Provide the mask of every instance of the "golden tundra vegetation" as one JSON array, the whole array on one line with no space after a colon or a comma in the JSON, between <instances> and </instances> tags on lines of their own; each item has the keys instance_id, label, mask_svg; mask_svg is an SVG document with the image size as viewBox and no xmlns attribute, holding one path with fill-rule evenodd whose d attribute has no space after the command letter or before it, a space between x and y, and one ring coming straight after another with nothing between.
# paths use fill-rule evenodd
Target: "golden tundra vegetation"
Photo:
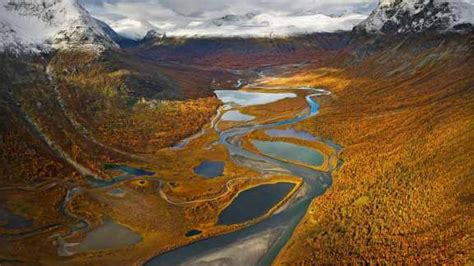
<instances>
[{"instance_id":1,"label":"golden tundra vegetation","mask_svg":"<svg viewBox=\"0 0 474 266\"><path fill-rule=\"evenodd\" d=\"M281 203L259 219L263 219L292 196L301 185L301 179L289 176L264 176L233 164L224 145L215 144L219 136L207 126L220 104L209 85L216 75L227 82L233 78L221 73L143 64L124 55L110 55L106 60L87 53L57 53L46 62L38 59L28 63L1 57L0 64L4 70L0 74L0 164L9 166L0 168L1 193L0 206L32 220L32 230L41 233L32 235L20 229L10 230L0 228L0 259L28 262L101 265L119 261L124 264L141 263L153 256L207 237L235 230L258 220L239 225L221 226L215 224L221 211L243 190L263 184L290 182L297 184ZM315 199L291 238L274 263L280 265L391 263L411 264L422 263L462 264L468 262L472 247L473 219L473 153L474 85L472 44L464 38L428 41L427 47L414 49L421 43L399 41L384 44L383 48L365 51L366 43L338 53L315 54L311 65L299 71L262 81L261 85L294 88L303 86L322 87L332 92L331 96L319 98L320 114L294 126L342 145L344 150L338 156L344 163L333 175L333 184L323 196ZM103 250L79 253L69 257L58 257L58 242L52 237L69 233L67 226L78 221L63 213L68 212L88 220L91 229L98 228L108 218L142 236L141 243L118 250ZM242 107L241 112L258 117L254 122L266 123L293 117L307 109L302 92L295 92L300 96L261 106ZM119 163L154 171L153 177L138 177L106 187L90 187L81 168L107 181L123 173L104 169L104 163ZM224 175L206 180L192 171L204 160L225 162ZM314 148L325 155L324 170L335 164L333 150L317 142L280 138L278 139ZM168 147L199 131L203 126L206 131L184 149L173 150ZM250 139L274 140L260 130L243 138L243 146L254 151ZM67 191L75 187L87 187L62 207ZM66 240L71 243L79 242L87 236L83 230ZM190 229L200 229L202 234L188 238L184 234ZM127 200L109 194L115 188L126 194ZM224 122L219 125L222 130L240 123ZM233 64L231 60L222 60L221 64ZM46 68L51 76L42 74Z\"/></svg>"},{"instance_id":2,"label":"golden tundra vegetation","mask_svg":"<svg viewBox=\"0 0 474 266\"><path fill-rule=\"evenodd\" d=\"M154 81L152 75L159 75L162 71L156 66L146 71L155 71L148 77L139 77L146 80L135 85L132 79L140 73L131 73L130 66L115 65L109 67L110 62L104 63L97 63L93 55L83 54L59 53L50 64L51 69L58 69L62 71L55 71L55 76L61 84L59 90L72 113L78 116L77 120L86 122L92 134L101 141L125 151L136 153L150 154L162 148L170 146L187 136L191 135L205 125L217 109L219 102L209 89L200 90L198 81L193 85L200 94L196 98L184 100L175 99L171 97L182 97L176 90L169 92L166 87L175 85L175 81L163 84L163 81ZM86 66L78 70L67 70L72 66ZM190 89L184 88L186 94L197 95ZM149 100L151 95L162 100ZM134 66L134 71L144 71ZM151 87L146 92L144 86ZM123 86L127 82L132 85ZM76 101L83 98L82 102ZM71 64L72 59L75 63Z\"/></svg>"},{"instance_id":3,"label":"golden tundra vegetation","mask_svg":"<svg viewBox=\"0 0 474 266\"><path fill-rule=\"evenodd\" d=\"M299 124L299 128L333 140L344 147L339 157L345 162L333 177L333 184L323 196L315 199L291 239L275 261L274 265L302 265L339 263L464 264L472 260L472 249L474 189L473 175L474 163L474 89L474 63L471 43L467 40L442 41L428 49L413 50L411 44L392 45L390 49L375 53L361 63L353 66L347 66L347 54L326 68L310 69L275 80L269 80L266 85L309 86L328 88L334 96L320 99L321 113L314 118Z\"/></svg>"},{"instance_id":4,"label":"golden tundra vegetation","mask_svg":"<svg viewBox=\"0 0 474 266\"><path fill-rule=\"evenodd\" d=\"M132 74L122 69L110 68L93 55L81 53L71 54L56 54L47 65L42 60L24 64L6 58L4 64L6 72L2 79L2 122L1 163L10 167L2 167L1 180L0 207L32 220L31 228L10 230L0 227L0 256L6 260L15 259L24 262L94 264L100 265L120 261L126 264L139 263L162 252L204 238L241 228L266 217L289 199L302 184L299 178L281 175L261 177L259 173L234 165L223 145L213 145L218 139L217 133L205 126L204 134L183 149L172 150L168 147L178 140L195 133L209 121L219 104L216 98L204 92L201 97L187 100L173 99L158 101L148 100L153 97L130 96L124 83ZM296 184L292 191L276 206L262 217L244 224L226 226L216 225L219 213L242 191L259 185L290 181ZM106 249L79 253L68 256L58 256L61 245L61 236L69 233L68 225L76 225L78 217L87 221L89 230L80 230L64 240L68 243L79 243L87 237L87 233L103 225L105 220L110 219L140 235L142 239L138 244L120 248L121 252ZM146 169L156 174L150 177L133 177L129 180L106 186L92 187L84 176L95 175L109 181L123 173L104 168L104 163L119 163ZM223 176L211 179L205 179L195 174L192 169L205 160L223 161L225 165ZM200 235L189 237L184 236L191 228L203 231ZM66 202L66 194L74 188L83 188ZM115 189L126 195L127 201L110 193ZM15 69L25 69L28 79L23 72L16 78ZM48 69L50 77L41 73L44 68ZM270 120L278 119L267 115Z\"/></svg>"},{"instance_id":5,"label":"golden tundra vegetation","mask_svg":"<svg viewBox=\"0 0 474 266\"><path fill-rule=\"evenodd\" d=\"M0 162L2 166L9 166L0 168L0 181L4 186L9 185L22 185L39 183L45 179L53 176L74 177L79 177L79 174L73 175L73 168L55 157L54 153L50 151L45 143L39 138L37 133L32 126L26 123L27 118L23 115L17 115L20 109L26 107L22 103L16 96L17 93L27 93L30 91L39 90L45 83L45 79L40 78L36 73L40 67L39 62L32 62L29 64L20 63L16 60L5 57L0 57L0 63L3 69L0 73L0 122L1 137L0 146Z\"/></svg>"}]
</instances>

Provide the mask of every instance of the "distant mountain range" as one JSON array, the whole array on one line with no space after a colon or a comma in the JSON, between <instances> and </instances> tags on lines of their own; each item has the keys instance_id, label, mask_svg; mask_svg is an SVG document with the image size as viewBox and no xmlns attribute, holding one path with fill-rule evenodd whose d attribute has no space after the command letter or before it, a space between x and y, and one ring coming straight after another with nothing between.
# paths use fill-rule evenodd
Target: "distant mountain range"
<instances>
[{"instance_id":1,"label":"distant mountain range","mask_svg":"<svg viewBox=\"0 0 474 266\"><path fill-rule=\"evenodd\" d=\"M295 14L289 15L269 13L249 13L241 15L234 14L230 14L217 18L204 21L195 21L191 22L185 27L172 30L166 33L170 36L198 38L201 37L264 37L286 37L301 34L308 34L318 32L350 31L353 27L365 19L367 16L363 14L349 13L338 16L321 14L319 13L310 12L302 14Z\"/></svg>"},{"instance_id":2,"label":"distant mountain range","mask_svg":"<svg viewBox=\"0 0 474 266\"><path fill-rule=\"evenodd\" d=\"M474 4L459 0L381 0L378 6L366 20L364 16L359 14L350 14L339 16L329 16L318 14L308 14L292 17L283 17L274 15L249 13L244 15L229 15L206 22L190 24L188 30L184 29L176 35L197 37L204 36L235 37L287 35L331 31L342 29L349 31L357 24L354 30L371 33L382 34L410 33L425 31L463 31L471 29L474 22ZM94 18L75 0L47 0L41 1L11 0L0 7L0 51L9 51L15 53L30 53L47 52L53 49L79 48L99 51L120 46L125 47L135 46L140 42L121 36L105 23ZM163 36L153 30L144 39Z\"/></svg>"}]
</instances>

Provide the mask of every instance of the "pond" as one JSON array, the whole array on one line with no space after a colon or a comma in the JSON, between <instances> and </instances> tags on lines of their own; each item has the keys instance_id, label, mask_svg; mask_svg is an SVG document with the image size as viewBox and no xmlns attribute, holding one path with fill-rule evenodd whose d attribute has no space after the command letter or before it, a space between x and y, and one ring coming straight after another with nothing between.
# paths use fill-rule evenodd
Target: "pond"
<instances>
[{"instance_id":1,"label":"pond","mask_svg":"<svg viewBox=\"0 0 474 266\"><path fill-rule=\"evenodd\" d=\"M317 139L316 137L305 131L297 131L292 128L288 128L290 129L270 129L265 132L268 136L273 137L288 137L293 138L310 141L316 141Z\"/></svg>"},{"instance_id":2,"label":"pond","mask_svg":"<svg viewBox=\"0 0 474 266\"><path fill-rule=\"evenodd\" d=\"M298 162L308 165L315 166L321 166L324 162L324 158L323 154L313 149L298 145L290 143L277 141L263 141L253 140L252 142L257 149L264 154L273 157L277 159L282 159L287 161Z\"/></svg>"},{"instance_id":3,"label":"pond","mask_svg":"<svg viewBox=\"0 0 474 266\"><path fill-rule=\"evenodd\" d=\"M115 188L111 190L107 193L107 194L112 196L122 198L126 196L126 192L123 189L119 188Z\"/></svg>"},{"instance_id":4,"label":"pond","mask_svg":"<svg viewBox=\"0 0 474 266\"><path fill-rule=\"evenodd\" d=\"M105 170L109 170L120 171L124 173L124 174L136 176L152 176L156 173L153 172L144 170L145 169L136 168L124 165L112 164L105 164L104 167Z\"/></svg>"},{"instance_id":5,"label":"pond","mask_svg":"<svg viewBox=\"0 0 474 266\"><path fill-rule=\"evenodd\" d=\"M7 229L7 230L20 229L27 228L32 226L32 221L22 216L13 213L7 210L0 207L0 228Z\"/></svg>"},{"instance_id":6,"label":"pond","mask_svg":"<svg viewBox=\"0 0 474 266\"><path fill-rule=\"evenodd\" d=\"M156 174L153 172L138 168L130 167L125 165L111 164L106 164L103 166L105 170L116 171L122 172L123 175L116 176L109 180L103 179L99 179L89 176L86 177L92 186L97 187L103 187L110 186L134 176L152 176Z\"/></svg>"},{"instance_id":7,"label":"pond","mask_svg":"<svg viewBox=\"0 0 474 266\"><path fill-rule=\"evenodd\" d=\"M241 112L236 110L232 110L225 113L221 118L222 121L250 121L255 119L255 116L253 116L241 113Z\"/></svg>"},{"instance_id":8,"label":"pond","mask_svg":"<svg viewBox=\"0 0 474 266\"><path fill-rule=\"evenodd\" d=\"M208 178L214 178L220 176L222 176L224 170L224 166L225 166L224 162L218 161L203 161L203 162L193 169L194 173L203 177Z\"/></svg>"},{"instance_id":9,"label":"pond","mask_svg":"<svg viewBox=\"0 0 474 266\"><path fill-rule=\"evenodd\" d=\"M233 200L231 204L220 213L218 220L218 225L227 225L238 224L246 222L259 217L265 214L273 208L277 204L294 188L295 184L286 182L282 182L274 184L268 184L262 185L240 192L237 197Z\"/></svg>"},{"instance_id":10,"label":"pond","mask_svg":"<svg viewBox=\"0 0 474 266\"><path fill-rule=\"evenodd\" d=\"M249 92L240 91L224 90L216 90L215 93L217 96L224 104L233 103L243 106L259 105L271 103L280 100L287 98L294 98L298 96L293 93L271 93Z\"/></svg>"},{"instance_id":11,"label":"pond","mask_svg":"<svg viewBox=\"0 0 474 266\"><path fill-rule=\"evenodd\" d=\"M110 219L106 219L103 224L99 227L89 232L81 243L74 247L72 253L80 253L84 252L91 251L120 248L129 246L134 245L142 241L142 237L130 229L126 227L121 225Z\"/></svg>"},{"instance_id":12,"label":"pond","mask_svg":"<svg viewBox=\"0 0 474 266\"><path fill-rule=\"evenodd\" d=\"M186 237L190 237L201 234L202 232L202 231L195 229L193 229L189 231L185 234Z\"/></svg>"}]
</instances>

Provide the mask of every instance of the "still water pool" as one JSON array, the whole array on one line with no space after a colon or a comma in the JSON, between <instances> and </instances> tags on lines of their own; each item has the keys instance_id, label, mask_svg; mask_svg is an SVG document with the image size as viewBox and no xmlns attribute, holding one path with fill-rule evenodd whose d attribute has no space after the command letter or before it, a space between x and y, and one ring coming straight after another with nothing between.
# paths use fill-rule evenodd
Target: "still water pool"
<instances>
[{"instance_id":1,"label":"still water pool","mask_svg":"<svg viewBox=\"0 0 474 266\"><path fill-rule=\"evenodd\" d=\"M193 169L194 173L203 177L208 178L214 178L220 176L222 176L224 170L224 166L225 166L224 162L218 161L203 161L203 162Z\"/></svg>"},{"instance_id":2,"label":"still water pool","mask_svg":"<svg viewBox=\"0 0 474 266\"><path fill-rule=\"evenodd\" d=\"M296 184L284 182L273 184L268 184L262 185L240 192L230 205L219 214L218 224L223 225L239 224L259 217L265 214L269 211L285 197L293 188Z\"/></svg>"},{"instance_id":3,"label":"still water pool","mask_svg":"<svg viewBox=\"0 0 474 266\"><path fill-rule=\"evenodd\" d=\"M269 156L273 157L277 159L281 159L294 162L298 162L313 166L321 166L324 162L324 158L323 154L313 149L306 147L290 143L285 142L273 141L263 141L253 140L252 142L257 149L261 152Z\"/></svg>"}]
</instances>

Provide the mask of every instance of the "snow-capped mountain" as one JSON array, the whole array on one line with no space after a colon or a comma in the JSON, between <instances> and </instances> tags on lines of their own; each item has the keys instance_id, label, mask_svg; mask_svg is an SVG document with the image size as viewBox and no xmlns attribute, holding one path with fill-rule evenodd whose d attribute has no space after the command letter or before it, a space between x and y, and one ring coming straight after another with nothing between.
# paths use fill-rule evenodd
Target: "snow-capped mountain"
<instances>
[{"instance_id":1,"label":"snow-capped mountain","mask_svg":"<svg viewBox=\"0 0 474 266\"><path fill-rule=\"evenodd\" d=\"M381 0L378 6L365 21L355 27L355 31L362 31L372 33L387 34L406 33L410 33L426 31L436 31L440 32L451 31L459 31L472 28L474 24L474 2L469 0Z\"/></svg>"},{"instance_id":2,"label":"snow-capped mountain","mask_svg":"<svg viewBox=\"0 0 474 266\"><path fill-rule=\"evenodd\" d=\"M251 20L257 16L257 14L253 13L247 13L249 14L241 15L237 15L231 14L212 20L212 24L219 27L221 26L230 25L240 24L244 25L249 23Z\"/></svg>"},{"instance_id":3,"label":"snow-capped mountain","mask_svg":"<svg viewBox=\"0 0 474 266\"><path fill-rule=\"evenodd\" d=\"M143 41L144 41L154 40L162 38L166 35L160 33L155 30L151 29L153 30L149 30L143 39Z\"/></svg>"},{"instance_id":4,"label":"snow-capped mountain","mask_svg":"<svg viewBox=\"0 0 474 266\"><path fill-rule=\"evenodd\" d=\"M127 37L117 33L113 28L106 23L98 19L94 19L98 25L107 36L122 48L127 48L137 46L139 42L136 40Z\"/></svg>"},{"instance_id":5,"label":"snow-capped mountain","mask_svg":"<svg viewBox=\"0 0 474 266\"><path fill-rule=\"evenodd\" d=\"M70 48L89 49L98 51L117 46L117 45L98 23L76 0L8 0L8 2L4 1L0 5L0 52L7 50L16 53L35 53L48 51L52 49L66 49Z\"/></svg>"},{"instance_id":6,"label":"snow-capped mountain","mask_svg":"<svg viewBox=\"0 0 474 266\"><path fill-rule=\"evenodd\" d=\"M335 17L322 14L305 14L299 15L270 13L251 13L240 15L231 14L219 18L202 21L191 21L185 26L167 30L166 33L169 36L192 37L258 37L287 36L310 33L319 32L349 31L356 25L365 19L366 15L353 13Z\"/></svg>"}]
</instances>

